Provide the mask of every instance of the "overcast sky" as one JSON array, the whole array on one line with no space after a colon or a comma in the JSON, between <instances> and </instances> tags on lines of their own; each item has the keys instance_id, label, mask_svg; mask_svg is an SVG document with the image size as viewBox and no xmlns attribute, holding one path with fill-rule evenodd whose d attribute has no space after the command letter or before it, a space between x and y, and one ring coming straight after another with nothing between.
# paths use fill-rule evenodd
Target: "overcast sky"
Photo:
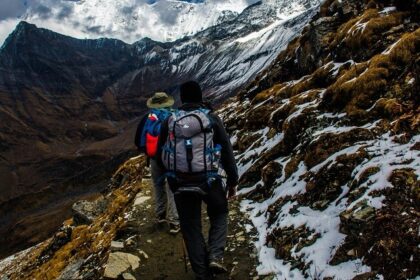
<instances>
[{"instance_id":1,"label":"overcast sky","mask_svg":"<svg viewBox=\"0 0 420 280\"><path fill-rule=\"evenodd\" d=\"M47 28L50 24L52 28L58 27L56 22L54 25L53 21L58 21L60 17L63 18L71 15L71 0L0 0L0 45L2 45L6 37L12 32L19 21L24 20L33 21L38 24L43 20ZM56 30L67 33L71 29L63 27ZM27 18L30 13L31 18ZM51 20L51 24L47 23ZM76 33L71 35L77 35Z\"/></svg>"},{"instance_id":2,"label":"overcast sky","mask_svg":"<svg viewBox=\"0 0 420 280\"><path fill-rule=\"evenodd\" d=\"M12 32L19 21L24 20L42 27L77 38L87 38L110 37L117 38L130 43L138 40L145 36L158 40L175 40L185 28L194 33L209 24L204 22L209 13L208 8L201 11L198 7L195 17L201 19L197 22L187 25L183 19L178 20L179 7L174 7L174 2L170 5L164 0L0 0L0 46L2 45L6 37ZM212 3L219 10L229 9L240 13L246 6L259 0L205 0L207 4ZM214 18L210 20L214 22L218 12L211 12ZM182 0L186 2L199 2L204 0ZM152 6L149 4L158 2ZM192 5L197 7L202 5ZM187 17L187 21L192 19Z\"/></svg>"}]
</instances>

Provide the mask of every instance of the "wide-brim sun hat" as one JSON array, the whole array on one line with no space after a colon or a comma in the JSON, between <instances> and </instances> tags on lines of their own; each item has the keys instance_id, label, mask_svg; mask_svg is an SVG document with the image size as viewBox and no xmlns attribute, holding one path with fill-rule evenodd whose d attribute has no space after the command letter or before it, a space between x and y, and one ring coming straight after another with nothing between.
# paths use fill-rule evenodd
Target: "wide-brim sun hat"
<instances>
[{"instance_id":1,"label":"wide-brim sun hat","mask_svg":"<svg viewBox=\"0 0 420 280\"><path fill-rule=\"evenodd\" d=\"M169 96L164 92L156 92L152 97L147 100L147 107L153 109L165 108L170 107L174 105L175 101L173 97Z\"/></svg>"}]
</instances>

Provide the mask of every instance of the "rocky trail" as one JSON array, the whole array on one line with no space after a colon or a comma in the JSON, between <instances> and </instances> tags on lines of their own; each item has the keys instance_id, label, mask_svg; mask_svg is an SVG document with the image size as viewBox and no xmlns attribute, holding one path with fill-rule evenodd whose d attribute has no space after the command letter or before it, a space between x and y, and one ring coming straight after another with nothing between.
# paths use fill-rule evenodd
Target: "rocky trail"
<instances>
[{"instance_id":1,"label":"rocky trail","mask_svg":"<svg viewBox=\"0 0 420 280\"><path fill-rule=\"evenodd\" d=\"M131 271L127 271L122 274L125 279L195 279L189 262L185 268L184 253L184 247L181 233L174 235L170 234L168 225L158 225L155 220L152 186L150 179L143 179L141 189L134 201L132 209L126 216L127 222L124 227L120 229L111 245L111 254L105 270L105 276L114 277L120 274L121 266L118 260L113 262L113 255L117 256L121 252L131 254L139 257L138 268L132 267ZM225 260L229 273L224 275L220 275L215 279L252 279L255 275L256 255L253 251L253 245L250 244L243 217L239 210L237 201L230 204L228 244L226 251ZM206 237L209 225L205 210L205 205L203 205L203 226Z\"/></svg>"}]
</instances>

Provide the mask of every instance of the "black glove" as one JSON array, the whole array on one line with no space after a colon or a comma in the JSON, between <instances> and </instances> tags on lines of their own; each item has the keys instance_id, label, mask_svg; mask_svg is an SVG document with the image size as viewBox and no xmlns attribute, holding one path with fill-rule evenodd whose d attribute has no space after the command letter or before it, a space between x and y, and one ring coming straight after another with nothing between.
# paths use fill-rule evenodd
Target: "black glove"
<instances>
[{"instance_id":1,"label":"black glove","mask_svg":"<svg viewBox=\"0 0 420 280\"><path fill-rule=\"evenodd\" d=\"M235 182L229 182L228 180L227 185L227 197L228 199L232 198L236 196L237 188L237 183Z\"/></svg>"}]
</instances>

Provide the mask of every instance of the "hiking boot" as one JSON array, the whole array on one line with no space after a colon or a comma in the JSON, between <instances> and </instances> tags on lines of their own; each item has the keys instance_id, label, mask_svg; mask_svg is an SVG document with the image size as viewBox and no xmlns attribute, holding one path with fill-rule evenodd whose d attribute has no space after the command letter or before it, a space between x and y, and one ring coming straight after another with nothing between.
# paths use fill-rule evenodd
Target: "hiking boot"
<instances>
[{"instance_id":1,"label":"hiking boot","mask_svg":"<svg viewBox=\"0 0 420 280\"><path fill-rule=\"evenodd\" d=\"M212 272L216 274L227 273L228 271L226 267L223 263L223 259L214 259L216 260L211 260L209 264L209 268Z\"/></svg>"},{"instance_id":2,"label":"hiking boot","mask_svg":"<svg viewBox=\"0 0 420 280\"><path fill-rule=\"evenodd\" d=\"M178 233L179 233L180 229L180 226L178 224L170 223L169 224L169 233L175 235Z\"/></svg>"},{"instance_id":3,"label":"hiking boot","mask_svg":"<svg viewBox=\"0 0 420 280\"><path fill-rule=\"evenodd\" d=\"M157 218L157 223L158 225L162 225L167 222L166 217L166 213L162 213L164 214L160 214Z\"/></svg>"}]
</instances>

